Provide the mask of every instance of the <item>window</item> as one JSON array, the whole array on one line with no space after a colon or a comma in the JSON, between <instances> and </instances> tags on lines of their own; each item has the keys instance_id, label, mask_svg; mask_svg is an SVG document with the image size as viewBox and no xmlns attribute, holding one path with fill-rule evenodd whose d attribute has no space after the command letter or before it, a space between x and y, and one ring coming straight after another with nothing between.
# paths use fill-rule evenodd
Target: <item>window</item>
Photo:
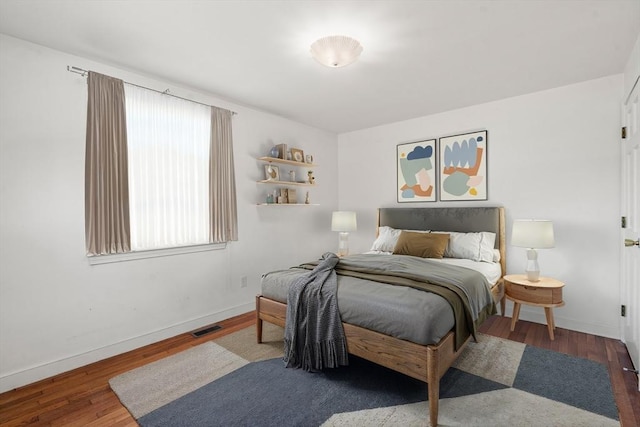
<instances>
[{"instance_id":1,"label":"window","mask_svg":"<svg viewBox=\"0 0 640 427\"><path fill-rule=\"evenodd\" d=\"M204 105L132 85L127 85L121 80L89 71L88 86L87 129L85 174L85 215L86 247L88 256L121 254L167 248L188 247L187 251L199 250L196 245L233 241L238 239L231 111Z\"/></svg>"}]
</instances>

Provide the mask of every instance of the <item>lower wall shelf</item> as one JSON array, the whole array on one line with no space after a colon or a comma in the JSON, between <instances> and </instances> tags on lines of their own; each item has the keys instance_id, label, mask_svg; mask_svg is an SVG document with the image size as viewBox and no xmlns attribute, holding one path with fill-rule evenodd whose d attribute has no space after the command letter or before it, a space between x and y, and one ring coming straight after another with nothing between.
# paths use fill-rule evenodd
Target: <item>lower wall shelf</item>
<instances>
[{"instance_id":1,"label":"lower wall shelf","mask_svg":"<svg viewBox=\"0 0 640 427\"><path fill-rule=\"evenodd\" d=\"M315 204L297 203L258 203L257 206L319 206L319 204Z\"/></svg>"}]
</instances>

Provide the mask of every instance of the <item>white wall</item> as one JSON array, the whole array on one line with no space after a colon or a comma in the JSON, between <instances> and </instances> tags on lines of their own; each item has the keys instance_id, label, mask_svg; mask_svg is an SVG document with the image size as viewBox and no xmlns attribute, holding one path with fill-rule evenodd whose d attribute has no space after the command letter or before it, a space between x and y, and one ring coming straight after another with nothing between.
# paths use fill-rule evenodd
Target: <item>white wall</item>
<instances>
[{"instance_id":1,"label":"white wall","mask_svg":"<svg viewBox=\"0 0 640 427\"><path fill-rule=\"evenodd\" d=\"M376 207L501 205L506 208L508 237L513 219L528 218L553 220L556 237L556 248L538 251L542 274L565 281L564 296L566 306L555 310L556 322L559 327L615 338L619 337L619 202L620 110L623 88L622 74L573 85L340 135L338 146L340 181L339 205L341 209L358 212L358 231L351 236L350 245L354 251L368 250L375 236ZM488 202L396 204L396 144L457 134L481 129L488 129ZM507 266L509 274L523 272L526 260L525 249L507 246ZM520 318L544 323L543 310L523 306Z\"/></svg>"},{"instance_id":2,"label":"white wall","mask_svg":"<svg viewBox=\"0 0 640 427\"><path fill-rule=\"evenodd\" d=\"M337 139L335 135L172 84L0 35L0 392L253 309L261 273L310 260L335 247L337 238L330 230L330 212L337 208ZM239 239L223 250L94 266L87 263L84 245L84 171L86 107L86 79L65 70L67 65L89 69L160 90L170 88L173 94L237 111L233 124L238 201ZM255 204L265 196L268 187L256 183L263 175L263 166L254 159L267 153L272 144L283 142L303 149L314 156L318 187L311 190L312 202L321 204L315 207L259 207ZM248 287L240 288L241 276L248 276Z\"/></svg>"},{"instance_id":3,"label":"white wall","mask_svg":"<svg viewBox=\"0 0 640 427\"><path fill-rule=\"evenodd\" d=\"M640 34L638 37L633 48L624 70L624 101L626 101L626 97L630 94L634 86L638 81L640 77Z\"/></svg>"}]
</instances>

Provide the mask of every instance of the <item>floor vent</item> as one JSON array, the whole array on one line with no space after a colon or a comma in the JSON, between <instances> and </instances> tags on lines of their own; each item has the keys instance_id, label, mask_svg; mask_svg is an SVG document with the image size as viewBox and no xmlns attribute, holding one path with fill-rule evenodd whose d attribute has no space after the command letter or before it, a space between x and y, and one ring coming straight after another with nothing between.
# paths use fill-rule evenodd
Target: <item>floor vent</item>
<instances>
[{"instance_id":1,"label":"floor vent","mask_svg":"<svg viewBox=\"0 0 640 427\"><path fill-rule=\"evenodd\" d=\"M208 326L198 330L191 332L192 336L197 338L202 336L213 332L218 330L222 328L221 326L217 325L211 325L213 326Z\"/></svg>"}]
</instances>

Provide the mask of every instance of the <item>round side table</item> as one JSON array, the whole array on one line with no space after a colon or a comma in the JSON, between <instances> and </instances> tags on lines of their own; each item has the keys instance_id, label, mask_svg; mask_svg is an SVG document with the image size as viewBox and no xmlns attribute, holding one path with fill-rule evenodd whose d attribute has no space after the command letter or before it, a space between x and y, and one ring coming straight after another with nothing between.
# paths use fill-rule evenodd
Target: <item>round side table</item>
<instances>
[{"instance_id":1,"label":"round side table","mask_svg":"<svg viewBox=\"0 0 640 427\"><path fill-rule=\"evenodd\" d=\"M507 275L504 277L506 298L514 302L514 306L511 325L511 331L513 331L519 316L521 304L544 307L549 335L551 340L554 340L554 335L555 323L552 308L564 306L565 304L562 298L562 289L565 284L558 280L546 277L540 277L540 281L534 282L527 280L527 275Z\"/></svg>"}]
</instances>

